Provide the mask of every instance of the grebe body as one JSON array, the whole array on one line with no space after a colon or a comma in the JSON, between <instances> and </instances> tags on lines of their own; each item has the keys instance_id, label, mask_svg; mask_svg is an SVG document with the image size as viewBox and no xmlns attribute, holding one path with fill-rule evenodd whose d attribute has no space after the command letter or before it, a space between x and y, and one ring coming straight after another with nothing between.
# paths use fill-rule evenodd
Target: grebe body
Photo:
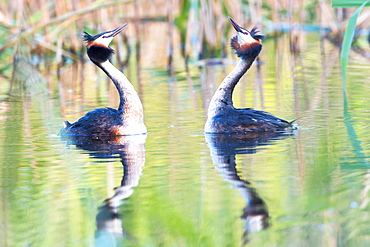
<instances>
[{"instance_id":1,"label":"grebe body","mask_svg":"<svg viewBox=\"0 0 370 247\"><path fill-rule=\"evenodd\" d=\"M238 109L233 106L232 95L235 87L241 78L248 70L262 49L261 39L265 37L257 33L256 27L249 31L239 26L233 19L229 17L230 22L238 34L231 39L231 47L235 50L237 55L240 59L236 66L222 82L211 99L208 110L208 117L205 126L205 133L243 133L261 131L282 131L292 127L292 123L274 116L269 113L248 108Z\"/></svg>"},{"instance_id":2,"label":"grebe body","mask_svg":"<svg viewBox=\"0 0 370 247\"><path fill-rule=\"evenodd\" d=\"M105 72L108 77L112 80L118 91L120 99L120 103L118 109L106 108L101 108L91 111L74 123L65 122L65 127L61 130L60 135L92 136L127 135L134 135L148 133L144 123L143 108L141 101L133 86L123 73L113 66L109 61L110 58L115 51L108 46L114 37L121 32L129 23L125 24L111 31L106 32L93 36L85 32L84 39L87 44L87 53L91 61L97 66Z\"/></svg>"}]
</instances>

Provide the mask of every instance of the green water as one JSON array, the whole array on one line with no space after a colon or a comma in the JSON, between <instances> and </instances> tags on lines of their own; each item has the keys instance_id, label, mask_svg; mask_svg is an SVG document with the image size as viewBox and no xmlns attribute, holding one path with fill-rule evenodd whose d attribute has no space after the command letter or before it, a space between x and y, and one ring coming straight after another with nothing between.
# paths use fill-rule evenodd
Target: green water
<instances>
[{"instance_id":1,"label":"green water","mask_svg":"<svg viewBox=\"0 0 370 247\"><path fill-rule=\"evenodd\" d=\"M204 66L191 61L187 74L179 45L175 45L173 77L166 72L165 42L160 43L146 33L141 47L142 55L140 65L132 58L125 71L143 100L148 135L114 140L87 140L62 141L57 135L64 119L74 122L87 111L100 107L119 105L116 92L103 73L95 69L90 61L83 68L84 79L80 81L81 66L68 65L59 69L59 79L55 68L37 70L26 63L21 66L23 75L13 83L12 94L8 95L11 83L6 79L1 79L0 124L0 196L0 246L240 246L244 244L251 246L368 246L370 241L369 218L370 150L369 131L370 79L369 62L356 53L351 54L348 78L347 101L343 100L340 76L338 50L326 41L320 50L319 34L309 33L304 37L307 41L299 56L291 56L287 36L283 36L277 40L265 40L261 57L261 84L254 65L235 90L234 102L237 107L252 107L270 112L277 116L290 120L298 118L299 130L291 134L267 136L205 136L203 130L208 102L217 86L234 65L220 65ZM230 50L229 59L236 59Z\"/></svg>"}]
</instances>

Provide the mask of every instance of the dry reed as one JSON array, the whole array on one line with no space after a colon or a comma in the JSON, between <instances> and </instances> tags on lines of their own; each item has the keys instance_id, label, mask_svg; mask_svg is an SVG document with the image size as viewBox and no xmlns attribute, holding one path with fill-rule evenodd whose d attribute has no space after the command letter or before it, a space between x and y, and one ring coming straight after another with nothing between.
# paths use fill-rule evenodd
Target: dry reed
<instances>
[{"instance_id":1,"label":"dry reed","mask_svg":"<svg viewBox=\"0 0 370 247\"><path fill-rule=\"evenodd\" d=\"M0 24L5 30L5 35L0 41L0 54L21 40L26 39L31 47L33 53L40 54L50 53L55 54L55 62L60 63L63 56L78 60L84 45L79 35L86 26L90 30L108 30L120 24L124 21L130 21L134 23L135 34L140 41L138 24L148 19L169 21L168 38L168 64L171 65L171 41L173 34L171 27L176 24L184 36L184 56L197 58L225 56L225 49L228 45L227 33L230 29L226 16L232 16L242 25L248 28L256 25L260 27L267 26L272 27L276 31L283 30L284 23L288 23L288 29L291 33L291 49L298 51L302 45L302 40L300 36L302 32L301 26L305 23L320 23L331 29L331 35L336 39L340 39L346 24L347 18L352 10L345 11L331 8L331 1L319 0L316 7L312 9L309 0L294 1L290 0L270 0L262 1L252 0L246 3L230 0L167 0L137 0L92 1L86 0L47 1L33 0L21 0L16 2L8 0L0 3ZM370 16L370 11L363 11L359 19L359 27L367 29ZM140 49L140 42L135 45Z\"/></svg>"}]
</instances>

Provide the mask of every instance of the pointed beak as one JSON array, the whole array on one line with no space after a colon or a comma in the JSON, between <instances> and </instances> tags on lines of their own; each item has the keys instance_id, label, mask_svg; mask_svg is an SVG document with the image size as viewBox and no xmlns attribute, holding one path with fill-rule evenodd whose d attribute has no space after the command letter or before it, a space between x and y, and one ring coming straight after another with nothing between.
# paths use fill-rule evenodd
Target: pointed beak
<instances>
[{"instance_id":1,"label":"pointed beak","mask_svg":"<svg viewBox=\"0 0 370 247\"><path fill-rule=\"evenodd\" d=\"M121 31L127 27L129 23L126 23L122 25L115 29L110 32L112 32L108 37L107 35L107 39L109 37L113 37L120 33Z\"/></svg>"},{"instance_id":2,"label":"pointed beak","mask_svg":"<svg viewBox=\"0 0 370 247\"><path fill-rule=\"evenodd\" d=\"M237 32L242 32L242 30L241 30L239 25L230 17L228 17L232 25Z\"/></svg>"}]
</instances>

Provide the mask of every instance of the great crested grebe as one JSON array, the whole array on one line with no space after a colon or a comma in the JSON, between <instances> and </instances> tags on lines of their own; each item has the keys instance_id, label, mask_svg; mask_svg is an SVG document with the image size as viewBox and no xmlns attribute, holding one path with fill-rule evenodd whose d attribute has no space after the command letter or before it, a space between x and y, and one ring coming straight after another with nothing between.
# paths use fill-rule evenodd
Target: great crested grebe
<instances>
[{"instance_id":1,"label":"great crested grebe","mask_svg":"<svg viewBox=\"0 0 370 247\"><path fill-rule=\"evenodd\" d=\"M91 61L97 66L104 71L109 78L113 81L119 93L120 101L118 109L106 108L100 108L89 112L83 117L76 122L72 123L65 121L65 127L61 130L60 135L85 136L98 136L121 135L128 135L145 134L147 131L143 118L143 107L140 99L133 86L123 73L112 65L109 60L114 51L108 46L114 37L122 31L129 24L126 23L111 31L105 32L92 36L85 31L84 38L87 44L87 53Z\"/></svg>"},{"instance_id":2,"label":"great crested grebe","mask_svg":"<svg viewBox=\"0 0 370 247\"><path fill-rule=\"evenodd\" d=\"M233 19L229 17L230 22L238 34L231 39L231 47L235 50L237 55L240 59L237 65L223 81L214 94L209 104L207 121L205 125L205 133L241 133L261 131L281 131L292 127L294 121L290 122L276 117L266 112L255 110L251 108L237 109L233 106L232 95L234 89L240 79L248 70L260 52L262 48L260 40L264 38L264 36L257 33L256 26L250 32L238 25Z\"/></svg>"}]
</instances>

